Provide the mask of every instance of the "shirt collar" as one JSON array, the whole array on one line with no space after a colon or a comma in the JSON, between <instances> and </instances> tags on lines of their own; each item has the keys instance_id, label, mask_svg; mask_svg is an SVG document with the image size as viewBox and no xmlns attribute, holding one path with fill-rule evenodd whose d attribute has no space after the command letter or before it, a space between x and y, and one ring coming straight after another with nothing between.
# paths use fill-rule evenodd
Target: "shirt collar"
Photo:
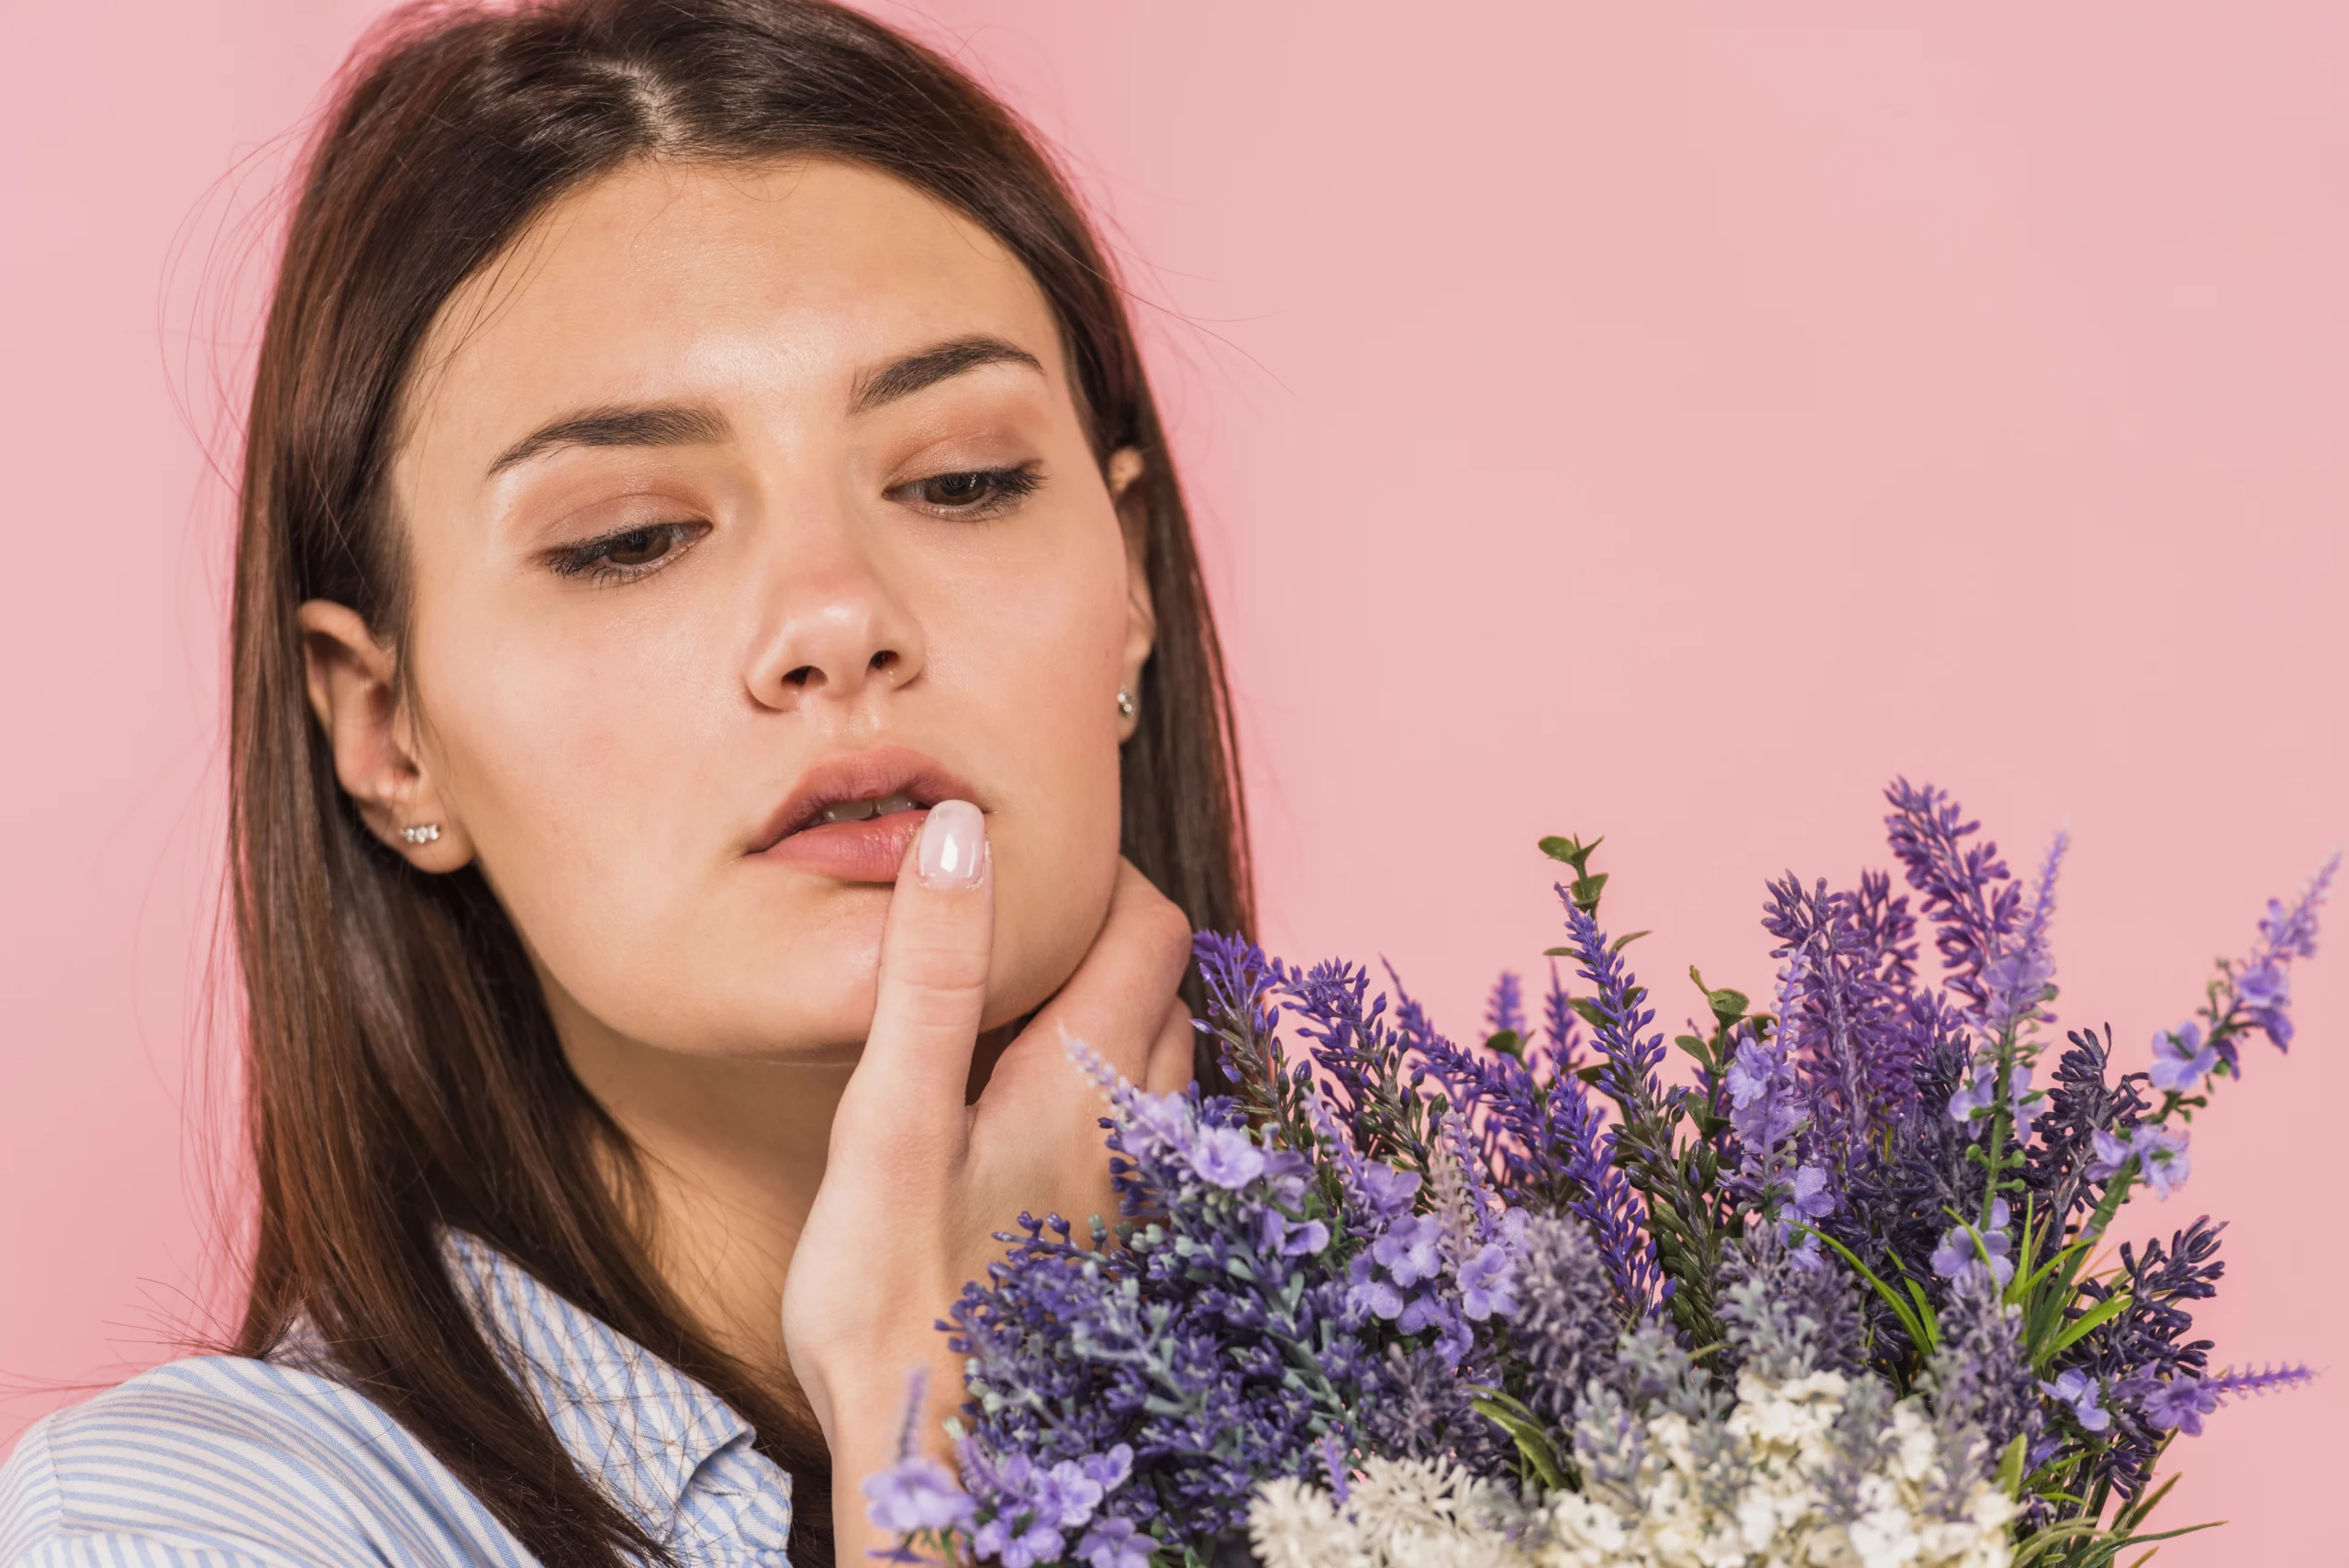
<instances>
[{"instance_id":1,"label":"shirt collar","mask_svg":"<svg viewBox=\"0 0 2349 1568\"><path fill-rule=\"evenodd\" d=\"M781 1494L783 1529L788 1533L788 1477L755 1451L751 1425L715 1394L549 1288L517 1262L478 1238L451 1229L442 1240L450 1277L521 1388L536 1399L569 1454L655 1540L683 1545L680 1537L702 1534L707 1498L687 1498L700 1473L703 1488L733 1496L744 1489Z\"/></svg>"}]
</instances>

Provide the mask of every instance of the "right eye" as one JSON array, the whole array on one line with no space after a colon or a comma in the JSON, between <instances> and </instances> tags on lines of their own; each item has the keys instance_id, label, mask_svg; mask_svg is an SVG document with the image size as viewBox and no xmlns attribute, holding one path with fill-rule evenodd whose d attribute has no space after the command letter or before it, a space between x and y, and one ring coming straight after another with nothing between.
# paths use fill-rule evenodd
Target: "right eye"
<instances>
[{"instance_id":1,"label":"right eye","mask_svg":"<svg viewBox=\"0 0 2349 1568\"><path fill-rule=\"evenodd\" d=\"M640 525L555 551L549 562L557 574L602 582L627 582L646 576L683 553L707 533L708 525L701 522L665 522Z\"/></svg>"}]
</instances>

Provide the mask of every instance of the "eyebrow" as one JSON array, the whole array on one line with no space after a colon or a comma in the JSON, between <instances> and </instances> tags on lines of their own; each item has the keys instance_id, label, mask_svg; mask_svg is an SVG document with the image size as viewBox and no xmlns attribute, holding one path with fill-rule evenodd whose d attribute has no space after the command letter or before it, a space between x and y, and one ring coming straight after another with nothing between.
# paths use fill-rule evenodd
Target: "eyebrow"
<instances>
[{"instance_id":1,"label":"eyebrow","mask_svg":"<svg viewBox=\"0 0 2349 1568\"><path fill-rule=\"evenodd\" d=\"M727 421L713 410L692 405L610 406L568 414L536 429L504 450L488 467L489 477L562 447L662 447L717 443L732 434ZM859 414L913 395L953 377L993 363L1023 364L1041 373L1042 364L1033 354L998 338L976 334L943 342L903 357L858 378L850 410Z\"/></svg>"},{"instance_id":2,"label":"eyebrow","mask_svg":"<svg viewBox=\"0 0 2349 1568\"><path fill-rule=\"evenodd\" d=\"M1043 367L1036 356L1003 339L983 335L974 335L943 342L906 356L859 378L852 401L851 413L862 414L883 405L913 395L950 378L986 365L1001 363L1022 364L1041 373Z\"/></svg>"},{"instance_id":3,"label":"eyebrow","mask_svg":"<svg viewBox=\"0 0 2349 1568\"><path fill-rule=\"evenodd\" d=\"M598 407L567 415L536 429L506 450L487 469L491 476L560 447L659 447L706 444L725 440L731 432L724 417L710 409L686 405L643 405Z\"/></svg>"}]
</instances>

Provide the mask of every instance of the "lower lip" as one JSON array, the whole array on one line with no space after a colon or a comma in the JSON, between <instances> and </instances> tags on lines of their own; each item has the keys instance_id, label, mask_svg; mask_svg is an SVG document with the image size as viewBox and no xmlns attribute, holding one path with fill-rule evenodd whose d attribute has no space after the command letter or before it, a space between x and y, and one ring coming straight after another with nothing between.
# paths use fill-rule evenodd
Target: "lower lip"
<instances>
[{"instance_id":1,"label":"lower lip","mask_svg":"<svg viewBox=\"0 0 2349 1568\"><path fill-rule=\"evenodd\" d=\"M855 820L825 824L792 832L761 853L763 858L784 862L810 872L847 882L895 884L908 847L927 818L926 808Z\"/></svg>"}]
</instances>

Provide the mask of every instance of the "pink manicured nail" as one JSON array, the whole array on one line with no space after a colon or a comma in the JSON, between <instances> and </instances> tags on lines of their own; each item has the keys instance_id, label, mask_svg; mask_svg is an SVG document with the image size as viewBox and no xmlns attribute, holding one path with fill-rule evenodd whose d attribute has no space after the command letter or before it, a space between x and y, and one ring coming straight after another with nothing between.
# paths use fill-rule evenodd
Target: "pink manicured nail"
<instances>
[{"instance_id":1,"label":"pink manicured nail","mask_svg":"<svg viewBox=\"0 0 2349 1568\"><path fill-rule=\"evenodd\" d=\"M966 889L978 883L986 852L985 831L982 813L974 804L958 800L940 802L930 809L918 841L917 870L924 884L934 888Z\"/></svg>"}]
</instances>

